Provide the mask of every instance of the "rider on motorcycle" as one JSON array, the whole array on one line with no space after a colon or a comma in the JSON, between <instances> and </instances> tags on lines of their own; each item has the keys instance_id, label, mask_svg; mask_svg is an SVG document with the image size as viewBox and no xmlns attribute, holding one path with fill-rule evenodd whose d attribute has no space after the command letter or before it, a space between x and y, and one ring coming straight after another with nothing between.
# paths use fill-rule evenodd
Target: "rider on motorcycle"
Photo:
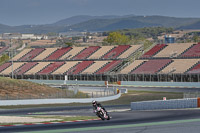
<instances>
[{"instance_id":1,"label":"rider on motorcycle","mask_svg":"<svg viewBox=\"0 0 200 133\"><path fill-rule=\"evenodd\" d=\"M106 112L107 112L103 106L99 103L97 101L93 100L92 103L94 112L96 113L98 107L100 107Z\"/></svg>"},{"instance_id":2,"label":"rider on motorcycle","mask_svg":"<svg viewBox=\"0 0 200 133\"><path fill-rule=\"evenodd\" d=\"M94 114L95 112L97 116L103 120L108 119L106 120L110 120L110 116L109 115L103 106L99 103L96 102L98 101L93 100L95 101L92 101L93 108Z\"/></svg>"}]
</instances>

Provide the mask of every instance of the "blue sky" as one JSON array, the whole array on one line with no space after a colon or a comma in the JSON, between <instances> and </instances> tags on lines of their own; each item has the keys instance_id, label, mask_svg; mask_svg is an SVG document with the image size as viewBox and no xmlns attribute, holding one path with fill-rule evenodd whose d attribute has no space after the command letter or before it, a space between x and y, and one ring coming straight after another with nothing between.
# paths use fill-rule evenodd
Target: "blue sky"
<instances>
[{"instance_id":1,"label":"blue sky","mask_svg":"<svg viewBox=\"0 0 200 133\"><path fill-rule=\"evenodd\" d=\"M177 17L196 17L200 18L200 0L0 0L0 24L12 25L33 24L43 24L52 23L62 19L77 15L91 15L95 16L108 15L127 15L131 14L140 15L159 15Z\"/></svg>"}]
</instances>

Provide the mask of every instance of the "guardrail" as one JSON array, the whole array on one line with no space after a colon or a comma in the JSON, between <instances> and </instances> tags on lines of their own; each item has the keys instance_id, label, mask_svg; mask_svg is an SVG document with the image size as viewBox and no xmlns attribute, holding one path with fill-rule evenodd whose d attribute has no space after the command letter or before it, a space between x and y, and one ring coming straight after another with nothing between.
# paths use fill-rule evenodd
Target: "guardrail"
<instances>
[{"instance_id":1,"label":"guardrail","mask_svg":"<svg viewBox=\"0 0 200 133\"><path fill-rule=\"evenodd\" d=\"M74 103L91 103L93 99L94 100L99 101L99 102L108 101L112 100L117 99L121 96L121 93L118 94L113 96L106 97L94 98L93 98L71 99L64 98L62 99L37 99L21 100L6 100L0 101L0 106L17 105L29 105L46 104L57 104Z\"/></svg>"}]
</instances>

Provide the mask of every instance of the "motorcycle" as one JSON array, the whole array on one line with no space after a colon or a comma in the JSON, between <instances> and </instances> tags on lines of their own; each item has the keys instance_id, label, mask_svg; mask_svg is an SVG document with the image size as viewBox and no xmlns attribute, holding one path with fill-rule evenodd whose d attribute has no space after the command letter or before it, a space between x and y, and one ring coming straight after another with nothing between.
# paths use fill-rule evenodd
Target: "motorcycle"
<instances>
[{"instance_id":1,"label":"motorcycle","mask_svg":"<svg viewBox=\"0 0 200 133\"><path fill-rule=\"evenodd\" d=\"M100 107L96 107L98 108L95 110L97 116L103 120L110 120L110 117L107 111Z\"/></svg>"}]
</instances>

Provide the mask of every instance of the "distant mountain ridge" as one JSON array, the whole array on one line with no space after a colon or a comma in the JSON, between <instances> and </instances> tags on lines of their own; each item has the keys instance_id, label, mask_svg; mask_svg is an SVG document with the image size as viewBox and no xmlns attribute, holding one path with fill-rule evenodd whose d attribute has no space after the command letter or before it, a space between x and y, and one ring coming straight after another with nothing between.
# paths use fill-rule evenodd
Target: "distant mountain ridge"
<instances>
[{"instance_id":1,"label":"distant mountain ridge","mask_svg":"<svg viewBox=\"0 0 200 133\"><path fill-rule=\"evenodd\" d=\"M74 16L69 18L63 19L59 21L58 20L55 24L54 22L53 25L66 25L68 26L76 24L87 21L94 19L107 19L122 18L127 16L108 15L104 16L96 16L82 15L77 15L79 16ZM128 16L132 16L134 15L130 15Z\"/></svg>"},{"instance_id":2,"label":"distant mountain ridge","mask_svg":"<svg viewBox=\"0 0 200 133\"><path fill-rule=\"evenodd\" d=\"M144 16L126 15L122 16L112 15L102 16L98 16L78 15L80 16L75 16L65 19L59 21L55 23L50 24L38 25L27 25L15 26L11 26L0 24L0 33L10 32L11 33L33 33L38 34L52 32L65 32L73 30L74 31L106 31L122 29L130 29L146 27L158 26L165 27L171 27L181 29L200 29L200 18L181 18L162 16Z\"/></svg>"}]
</instances>

